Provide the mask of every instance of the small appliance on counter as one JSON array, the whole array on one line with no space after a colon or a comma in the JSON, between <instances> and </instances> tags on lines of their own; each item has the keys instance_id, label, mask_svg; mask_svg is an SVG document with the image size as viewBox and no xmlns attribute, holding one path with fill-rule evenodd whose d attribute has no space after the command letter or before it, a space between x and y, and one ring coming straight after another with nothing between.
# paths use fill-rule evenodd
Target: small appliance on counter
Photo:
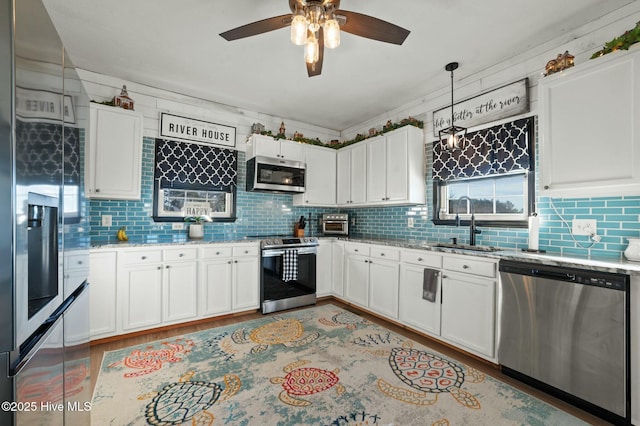
<instances>
[{"instance_id":1,"label":"small appliance on counter","mask_svg":"<svg viewBox=\"0 0 640 426\"><path fill-rule=\"evenodd\" d=\"M345 236L349 234L349 217L347 213L323 213L321 224L322 234L326 236Z\"/></svg>"}]
</instances>

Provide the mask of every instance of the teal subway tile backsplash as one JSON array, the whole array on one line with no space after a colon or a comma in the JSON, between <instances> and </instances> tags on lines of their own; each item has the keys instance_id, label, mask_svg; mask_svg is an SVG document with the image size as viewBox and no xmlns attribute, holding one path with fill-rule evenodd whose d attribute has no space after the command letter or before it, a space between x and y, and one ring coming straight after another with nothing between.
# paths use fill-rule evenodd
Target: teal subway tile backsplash
<instances>
[{"instance_id":1,"label":"teal subway tile backsplash","mask_svg":"<svg viewBox=\"0 0 640 426\"><path fill-rule=\"evenodd\" d=\"M319 235L318 218L322 213L340 211L349 213L353 221L351 228L352 236L382 239L405 239L429 242L447 242L454 237L461 243L468 243L468 227L436 226L432 223L432 205L352 208L347 209L294 207L292 194L245 192L246 157L239 151L238 161L237 220L233 222L205 223L205 239L212 240L241 239L249 235L292 234L294 224L301 215L311 216L306 235ZM540 220L540 248L551 253L621 259L629 238L640 237L640 196L625 197L559 198L538 197L536 204ZM89 207L92 244L114 243L117 229L125 225L131 240L163 243L187 241L187 230L171 230L171 223L154 223L152 217L154 138L143 138L142 200L136 201L91 200ZM481 227L482 233L477 236L477 243L509 249L522 249L528 246L528 230L524 228L505 228ZM593 244L587 236L575 236L575 242L558 214L571 225L572 219L597 219L597 234L602 237L602 241ZM101 227L101 214L112 214L112 227ZM427 200L432 200L432 180L429 172L426 177L427 185ZM426 144L427 165L431 163L431 144ZM414 227L408 228L408 217L414 218Z\"/></svg>"}]
</instances>

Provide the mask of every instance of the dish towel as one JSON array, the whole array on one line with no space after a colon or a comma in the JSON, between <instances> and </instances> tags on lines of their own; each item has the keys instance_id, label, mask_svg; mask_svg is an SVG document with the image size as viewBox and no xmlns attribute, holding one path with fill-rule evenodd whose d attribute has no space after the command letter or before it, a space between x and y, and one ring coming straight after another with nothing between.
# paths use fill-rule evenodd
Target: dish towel
<instances>
[{"instance_id":1,"label":"dish towel","mask_svg":"<svg viewBox=\"0 0 640 426\"><path fill-rule=\"evenodd\" d=\"M437 270L425 268L423 272L423 293L422 298L430 302L435 302L438 285L438 279L439 271Z\"/></svg>"},{"instance_id":2,"label":"dish towel","mask_svg":"<svg viewBox=\"0 0 640 426\"><path fill-rule=\"evenodd\" d=\"M297 280L298 249L285 249L283 255L282 280L285 282Z\"/></svg>"}]
</instances>

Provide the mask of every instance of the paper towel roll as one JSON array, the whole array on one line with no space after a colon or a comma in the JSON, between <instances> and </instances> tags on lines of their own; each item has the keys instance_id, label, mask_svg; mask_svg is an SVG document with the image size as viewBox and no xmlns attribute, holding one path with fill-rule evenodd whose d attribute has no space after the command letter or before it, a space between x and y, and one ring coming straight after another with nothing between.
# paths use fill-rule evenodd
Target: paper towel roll
<instances>
[{"instance_id":1,"label":"paper towel roll","mask_svg":"<svg viewBox=\"0 0 640 426\"><path fill-rule=\"evenodd\" d=\"M529 233L528 246L529 250L539 250L539 218L536 214L529 217L529 222L528 227Z\"/></svg>"}]
</instances>

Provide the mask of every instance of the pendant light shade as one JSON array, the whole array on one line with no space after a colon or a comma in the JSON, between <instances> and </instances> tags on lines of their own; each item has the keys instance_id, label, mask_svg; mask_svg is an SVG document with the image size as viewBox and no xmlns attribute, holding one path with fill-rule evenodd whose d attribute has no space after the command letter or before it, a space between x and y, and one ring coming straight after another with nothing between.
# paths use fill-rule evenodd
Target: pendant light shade
<instances>
[{"instance_id":1,"label":"pendant light shade","mask_svg":"<svg viewBox=\"0 0 640 426\"><path fill-rule=\"evenodd\" d=\"M459 64L456 61L445 65L445 70L451 72L451 116L450 127L439 131L439 138L445 145L446 149L451 150L462 149L465 142L465 140L467 129L459 126L455 126L454 121L454 108L453 85L453 80L454 78L453 71L457 69Z\"/></svg>"},{"instance_id":2,"label":"pendant light shade","mask_svg":"<svg viewBox=\"0 0 640 426\"><path fill-rule=\"evenodd\" d=\"M324 24L324 38L325 48L333 49L339 46L340 42L340 27L338 21L335 19L327 19Z\"/></svg>"},{"instance_id":3,"label":"pendant light shade","mask_svg":"<svg viewBox=\"0 0 640 426\"><path fill-rule=\"evenodd\" d=\"M319 46L318 41L314 33L310 33L305 46L305 59L306 63L311 64L316 63L319 58Z\"/></svg>"},{"instance_id":4,"label":"pendant light shade","mask_svg":"<svg viewBox=\"0 0 640 426\"><path fill-rule=\"evenodd\" d=\"M307 39L307 21L304 15L295 15L292 20L291 27L291 40L293 44L301 46L305 44Z\"/></svg>"}]
</instances>

